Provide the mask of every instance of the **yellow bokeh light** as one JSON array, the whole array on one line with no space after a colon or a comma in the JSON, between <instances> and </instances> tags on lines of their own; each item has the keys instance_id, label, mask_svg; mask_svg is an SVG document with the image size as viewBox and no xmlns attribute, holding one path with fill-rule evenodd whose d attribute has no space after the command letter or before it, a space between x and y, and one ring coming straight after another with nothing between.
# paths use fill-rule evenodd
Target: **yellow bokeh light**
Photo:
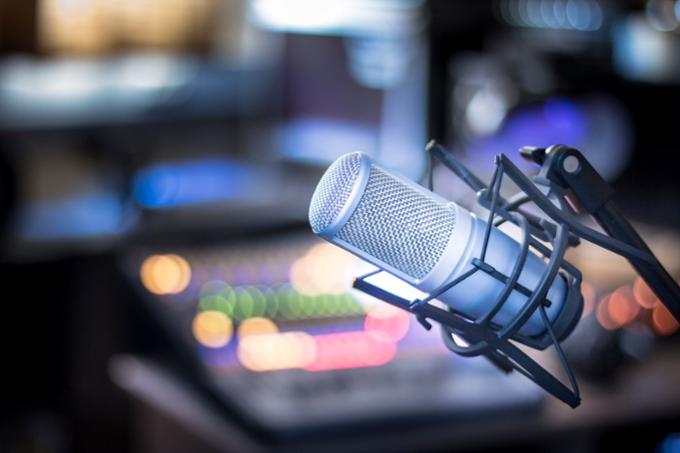
<instances>
[{"instance_id":1,"label":"yellow bokeh light","mask_svg":"<svg viewBox=\"0 0 680 453\"><path fill-rule=\"evenodd\" d=\"M192 328L193 334L196 340L203 345L210 348L219 348L225 346L231 339L233 331L233 327L231 319L223 313L218 311L204 311L197 314L193 319Z\"/></svg>"},{"instance_id":2,"label":"yellow bokeh light","mask_svg":"<svg viewBox=\"0 0 680 453\"><path fill-rule=\"evenodd\" d=\"M277 333L247 336L240 341L237 352L239 360L244 367L252 371L267 371L307 367L316 359L316 345L313 337L304 332L287 332L285 333Z\"/></svg>"},{"instance_id":3,"label":"yellow bokeh light","mask_svg":"<svg viewBox=\"0 0 680 453\"><path fill-rule=\"evenodd\" d=\"M184 290L188 285L191 279L191 268L188 262L183 258L177 255L168 254L170 255L154 255L147 258L142 264L140 271L140 277L143 284L147 290L155 294L161 295L176 294Z\"/></svg>"},{"instance_id":4,"label":"yellow bokeh light","mask_svg":"<svg viewBox=\"0 0 680 453\"><path fill-rule=\"evenodd\" d=\"M39 0L37 8L39 39L43 48L49 51L72 53L96 54L113 51L121 47L178 48L195 45L209 40L215 17L215 11L221 5L212 0Z\"/></svg>"},{"instance_id":5,"label":"yellow bokeh light","mask_svg":"<svg viewBox=\"0 0 680 453\"><path fill-rule=\"evenodd\" d=\"M271 319L259 317L255 317L251 318L248 318L239 325L237 332L239 339L242 339L248 336L255 335L259 335L276 333L278 332L278 328Z\"/></svg>"},{"instance_id":6,"label":"yellow bokeh light","mask_svg":"<svg viewBox=\"0 0 680 453\"><path fill-rule=\"evenodd\" d=\"M298 292L307 296L316 296L324 294L341 294L351 289L352 276L349 271L356 258L348 252L330 244L322 244L312 246L305 255L295 261L291 267L289 276L291 284Z\"/></svg>"},{"instance_id":7,"label":"yellow bokeh light","mask_svg":"<svg viewBox=\"0 0 680 453\"><path fill-rule=\"evenodd\" d=\"M109 12L106 1L98 0L41 0L38 5L38 22L39 38L42 45L49 50L59 50L80 53L97 53L111 47L113 43L112 28L112 22L108 20Z\"/></svg>"}]
</instances>

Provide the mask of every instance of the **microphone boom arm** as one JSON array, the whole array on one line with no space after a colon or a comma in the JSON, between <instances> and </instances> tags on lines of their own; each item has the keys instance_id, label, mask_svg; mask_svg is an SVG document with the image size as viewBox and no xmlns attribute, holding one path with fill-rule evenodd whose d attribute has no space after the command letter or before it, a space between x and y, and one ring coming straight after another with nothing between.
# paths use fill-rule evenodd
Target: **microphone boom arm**
<instances>
[{"instance_id":1,"label":"microphone boom arm","mask_svg":"<svg viewBox=\"0 0 680 453\"><path fill-rule=\"evenodd\" d=\"M599 245L625 257L660 300L673 315L680 322L680 287L656 257L628 220L623 216L612 198L613 190L578 150L562 145L554 145L546 149L536 148L523 148L520 152L526 157L543 166L537 178L568 190L570 199L582 207L584 211L591 215L610 237L605 237ZM623 243L633 248L636 253L620 253L613 247L618 243Z\"/></svg>"}]
</instances>

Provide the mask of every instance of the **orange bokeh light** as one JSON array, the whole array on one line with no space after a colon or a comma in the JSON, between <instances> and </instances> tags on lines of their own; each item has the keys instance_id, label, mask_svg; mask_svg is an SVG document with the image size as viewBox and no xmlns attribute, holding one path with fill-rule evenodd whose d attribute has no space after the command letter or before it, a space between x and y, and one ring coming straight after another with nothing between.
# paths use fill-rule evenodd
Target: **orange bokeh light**
<instances>
[{"instance_id":1,"label":"orange bokeh light","mask_svg":"<svg viewBox=\"0 0 680 453\"><path fill-rule=\"evenodd\" d=\"M192 324L192 328L193 334L196 340L203 345L210 348L219 348L224 346L230 341L233 331L233 327L231 319L223 313L219 311L204 311L197 314L194 318Z\"/></svg>"},{"instance_id":2,"label":"orange bokeh light","mask_svg":"<svg viewBox=\"0 0 680 453\"><path fill-rule=\"evenodd\" d=\"M595 311L597 320L600 325L607 330L614 330L619 326L610 318L608 306L610 295L605 295L597 304Z\"/></svg>"},{"instance_id":3,"label":"orange bokeh light","mask_svg":"<svg viewBox=\"0 0 680 453\"><path fill-rule=\"evenodd\" d=\"M652 309L661 302L659 300L642 278L638 277L635 282L633 288L633 294L636 302L642 307L648 309Z\"/></svg>"},{"instance_id":4,"label":"orange bokeh light","mask_svg":"<svg viewBox=\"0 0 680 453\"><path fill-rule=\"evenodd\" d=\"M188 285L191 279L191 268L188 262L183 258L177 255L171 254L165 255L153 255L147 258L142 264L140 270L140 277L143 284L147 290L155 294L162 295L176 294L184 290Z\"/></svg>"},{"instance_id":5,"label":"orange bokeh light","mask_svg":"<svg viewBox=\"0 0 680 453\"><path fill-rule=\"evenodd\" d=\"M661 335L669 335L675 332L679 326L678 322L664 305L658 303L653 310L652 318L654 331Z\"/></svg>"},{"instance_id":6,"label":"orange bokeh light","mask_svg":"<svg viewBox=\"0 0 680 453\"><path fill-rule=\"evenodd\" d=\"M638 315L640 308L635 302L631 287L626 285L619 288L611 294L608 300L607 307L609 318L618 328L633 321Z\"/></svg>"}]
</instances>

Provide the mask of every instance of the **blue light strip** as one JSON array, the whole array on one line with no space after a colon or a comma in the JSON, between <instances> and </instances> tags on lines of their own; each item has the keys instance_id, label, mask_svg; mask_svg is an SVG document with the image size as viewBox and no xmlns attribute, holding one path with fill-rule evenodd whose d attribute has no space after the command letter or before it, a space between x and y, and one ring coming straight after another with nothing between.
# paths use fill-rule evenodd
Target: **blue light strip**
<instances>
[{"instance_id":1,"label":"blue light strip","mask_svg":"<svg viewBox=\"0 0 680 453\"><path fill-rule=\"evenodd\" d=\"M253 184L254 172L252 167L224 159L203 159L185 162L154 165L141 170L136 175L133 182L133 195L136 202L143 207L153 209L164 209L243 198Z\"/></svg>"},{"instance_id":2,"label":"blue light strip","mask_svg":"<svg viewBox=\"0 0 680 453\"><path fill-rule=\"evenodd\" d=\"M19 209L17 227L19 238L30 241L43 241L101 237L121 234L130 225L125 220L125 208L123 203L116 194L105 192L95 192L87 194L77 195L62 199L37 202L32 202Z\"/></svg>"}]
</instances>

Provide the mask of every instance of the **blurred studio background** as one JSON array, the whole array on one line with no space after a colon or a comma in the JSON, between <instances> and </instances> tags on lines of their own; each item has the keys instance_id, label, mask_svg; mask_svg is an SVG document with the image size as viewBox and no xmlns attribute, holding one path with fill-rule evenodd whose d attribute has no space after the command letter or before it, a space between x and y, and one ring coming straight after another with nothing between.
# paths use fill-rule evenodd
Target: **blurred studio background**
<instances>
[{"instance_id":1,"label":"blurred studio background","mask_svg":"<svg viewBox=\"0 0 680 453\"><path fill-rule=\"evenodd\" d=\"M497 0L0 0L0 251L3 349L0 394L0 452L440 451L567 452L625 451L676 452L680 450L680 347L678 325L624 260L584 242L569 258L584 272L585 315L565 347L582 386L583 404L573 411L519 375L505 376L480 358L466 359L448 353L436 329L428 333L410 316L350 289L352 278L366 269L357 259L313 237L306 220L310 196L325 167L341 154L359 149L415 180L423 179L428 167L423 145L431 138L439 140L482 177L490 177L495 154L505 153L530 175L538 170L517 158L519 146L564 143L580 149L616 189L616 200L675 278L680 278L680 0ZM474 194L443 168L434 167L435 190L472 209Z\"/></svg>"}]
</instances>

